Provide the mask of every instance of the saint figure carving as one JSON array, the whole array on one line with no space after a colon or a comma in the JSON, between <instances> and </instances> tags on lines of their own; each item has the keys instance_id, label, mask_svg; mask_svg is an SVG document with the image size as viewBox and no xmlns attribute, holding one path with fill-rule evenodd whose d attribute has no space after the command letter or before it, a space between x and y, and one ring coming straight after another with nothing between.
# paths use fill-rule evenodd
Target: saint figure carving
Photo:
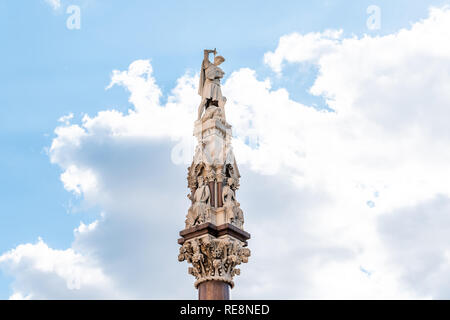
<instances>
[{"instance_id":1,"label":"saint figure carving","mask_svg":"<svg viewBox=\"0 0 450 320\"><path fill-rule=\"evenodd\" d=\"M186 221L186 228L191 227L206 222L209 215L210 205L210 192L209 187L205 184L202 176L198 176L198 187L194 194L193 200L194 202L188 213Z\"/></svg>"},{"instance_id":2,"label":"saint figure carving","mask_svg":"<svg viewBox=\"0 0 450 320\"><path fill-rule=\"evenodd\" d=\"M220 80L224 75L224 71L218 66L225 61L224 57L219 55L214 57L214 63L209 62L209 54L213 52L216 56L216 49L213 50L204 50L204 57L200 73L199 94L202 98L201 102L198 108L198 120L200 120L204 110L211 108L208 112L208 117L211 118L216 114L222 115L220 116L224 118L224 107L226 100L226 98L222 96Z\"/></svg>"},{"instance_id":3,"label":"saint figure carving","mask_svg":"<svg viewBox=\"0 0 450 320\"><path fill-rule=\"evenodd\" d=\"M222 191L222 195L223 207L224 207L227 219L228 220L232 223L234 219L235 214L234 211L236 201L235 200L235 194L233 188L232 190L232 186L234 182L233 178L228 178L227 180L227 184L223 187Z\"/></svg>"}]
</instances>

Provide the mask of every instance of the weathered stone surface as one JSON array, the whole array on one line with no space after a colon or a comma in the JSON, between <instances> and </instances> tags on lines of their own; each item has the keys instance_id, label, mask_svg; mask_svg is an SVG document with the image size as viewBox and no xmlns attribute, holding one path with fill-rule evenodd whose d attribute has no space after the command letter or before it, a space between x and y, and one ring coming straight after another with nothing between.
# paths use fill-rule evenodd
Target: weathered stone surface
<instances>
[{"instance_id":1,"label":"weathered stone surface","mask_svg":"<svg viewBox=\"0 0 450 320\"><path fill-rule=\"evenodd\" d=\"M205 50L202 66L199 93L203 97L199 109L198 119L194 124L194 135L198 141L191 166L188 169L188 186L191 191L188 197L192 201L185 220L185 229L179 233L183 237L178 241L181 245L179 257L179 261L186 261L193 266L189 268L189 273L196 278L195 286L208 281L221 282L234 286L233 277L241 272L236 266L247 262L251 251L246 247L250 234L244 231L244 215L239 203L236 199L236 192L239 187L240 174L236 162L231 144L232 133L231 126L226 120L225 108L226 98L221 95L220 80L225 73L217 66L224 61L223 57L215 57L214 63L209 62L208 57L210 53L216 54L216 50ZM202 291L208 292L206 285Z\"/></svg>"},{"instance_id":2,"label":"weathered stone surface","mask_svg":"<svg viewBox=\"0 0 450 320\"><path fill-rule=\"evenodd\" d=\"M233 277L240 274L240 269L236 268L239 264L248 262L248 258L251 254L249 249L243 246L242 242L230 236L224 236L220 238L216 238L208 234L201 237L185 241L180 250L178 261L186 261L192 265L187 272L196 278L195 287L198 287L199 284L206 281L222 281L230 284L231 288L234 286Z\"/></svg>"}]
</instances>

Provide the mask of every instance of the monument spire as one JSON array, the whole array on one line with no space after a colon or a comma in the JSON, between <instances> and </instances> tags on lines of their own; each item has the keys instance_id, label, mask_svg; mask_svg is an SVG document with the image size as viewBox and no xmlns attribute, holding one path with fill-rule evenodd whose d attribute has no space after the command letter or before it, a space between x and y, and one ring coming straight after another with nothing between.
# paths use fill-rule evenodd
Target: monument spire
<instances>
[{"instance_id":1,"label":"monument spire","mask_svg":"<svg viewBox=\"0 0 450 320\"><path fill-rule=\"evenodd\" d=\"M247 241L251 235L243 230L244 220L243 212L236 198L236 192L239 187L240 174L236 162L231 144L231 125L227 123L225 115L226 98L222 95L220 81L225 74L219 65L226 60L221 56L217 56L216 49L205 51L200 73L199 94L201 98L201 102L198 108L198 117L194 124L194 135L198 141L192 163L188 170L188 186L192 192L187 197L192 201L185 220L185 229L179 232L181 237L177 242L181 245L178 261L186 261L191 265L187 272L196 278L194 285L198 290L200 300L229 300L229 289L234 287L234 276L239 275L240 271L237 266L248 261L251 252L247 247ZM214 52L214 63L209 61L209 54Z\"/></svg>"}]
</instances>

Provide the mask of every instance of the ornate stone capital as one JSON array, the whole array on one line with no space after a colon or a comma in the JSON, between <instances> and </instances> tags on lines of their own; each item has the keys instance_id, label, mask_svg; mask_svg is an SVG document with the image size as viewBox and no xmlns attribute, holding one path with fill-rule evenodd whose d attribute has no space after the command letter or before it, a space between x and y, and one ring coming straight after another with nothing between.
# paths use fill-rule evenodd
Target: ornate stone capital
<instances>
[{"instance_id":1,"label":"ornate stone capital","mask_svg":"<svg viewBox=\"0 0 450 320\"><path fill-rule=\"evenodd\" d=\"M186 261L193 265L188 269L188 273L192 275L196 278L195 287L204 281L215 280L226 282L233 288L234 284L233 280L234 276L240 274L240 269L235 267L243 263L247 263L251 253L249 249L243 246L246 244L229 236L225 236L220 238L216 238L206 234L205 236L185 241L180 250L178 261Z\"/></svg>"},{"instance_id":2,"label":"ornate stone capital","mask_svg":"<svg viewBox=\"0 0 450 320\"><path fill-rule=\"evenodd\" d=\"M214 182L216 177L216 175L213 169L211 168L207 171L206 180L208 182Z\"/></svg>"},{"instance_id":3,"label":"ornate stone capital","mask_svg":"<svg viewBox=\"0 0 450 320\"><path fill-rule=\"evenodd\" d=\"M224 179L225 181L226 176L221 172L220 173L216 173L216 178L217 182L222 183L223 183Z\"/></svg>"}]
</instances>

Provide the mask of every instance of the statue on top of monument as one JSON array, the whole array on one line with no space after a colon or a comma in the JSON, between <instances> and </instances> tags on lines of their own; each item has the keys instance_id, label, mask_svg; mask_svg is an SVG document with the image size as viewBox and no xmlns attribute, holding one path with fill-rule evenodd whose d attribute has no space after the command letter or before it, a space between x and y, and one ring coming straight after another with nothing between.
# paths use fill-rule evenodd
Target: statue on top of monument
<instances>
[{"instance_id":1,"label":"statue on top of monument","mask_svg":"<svg viewBox=\"0 0 450 320\"><path fill-rule=\"evenodd\" d=\"M216 56L217 52L216 49L210 50L204 49L204 58L201 66L199 88L198 92L202 99L198 109L198 121L202 118L203 111L205 110L205 118L212 118L217 115L221 119L225 120L224 106L226 102L226 98L222 96L220 80L226 73L218 66L225 61L224 57L220 55ZM209 62L209 54L214 52L214 63Z\"/></svg>"}]
</instances>

